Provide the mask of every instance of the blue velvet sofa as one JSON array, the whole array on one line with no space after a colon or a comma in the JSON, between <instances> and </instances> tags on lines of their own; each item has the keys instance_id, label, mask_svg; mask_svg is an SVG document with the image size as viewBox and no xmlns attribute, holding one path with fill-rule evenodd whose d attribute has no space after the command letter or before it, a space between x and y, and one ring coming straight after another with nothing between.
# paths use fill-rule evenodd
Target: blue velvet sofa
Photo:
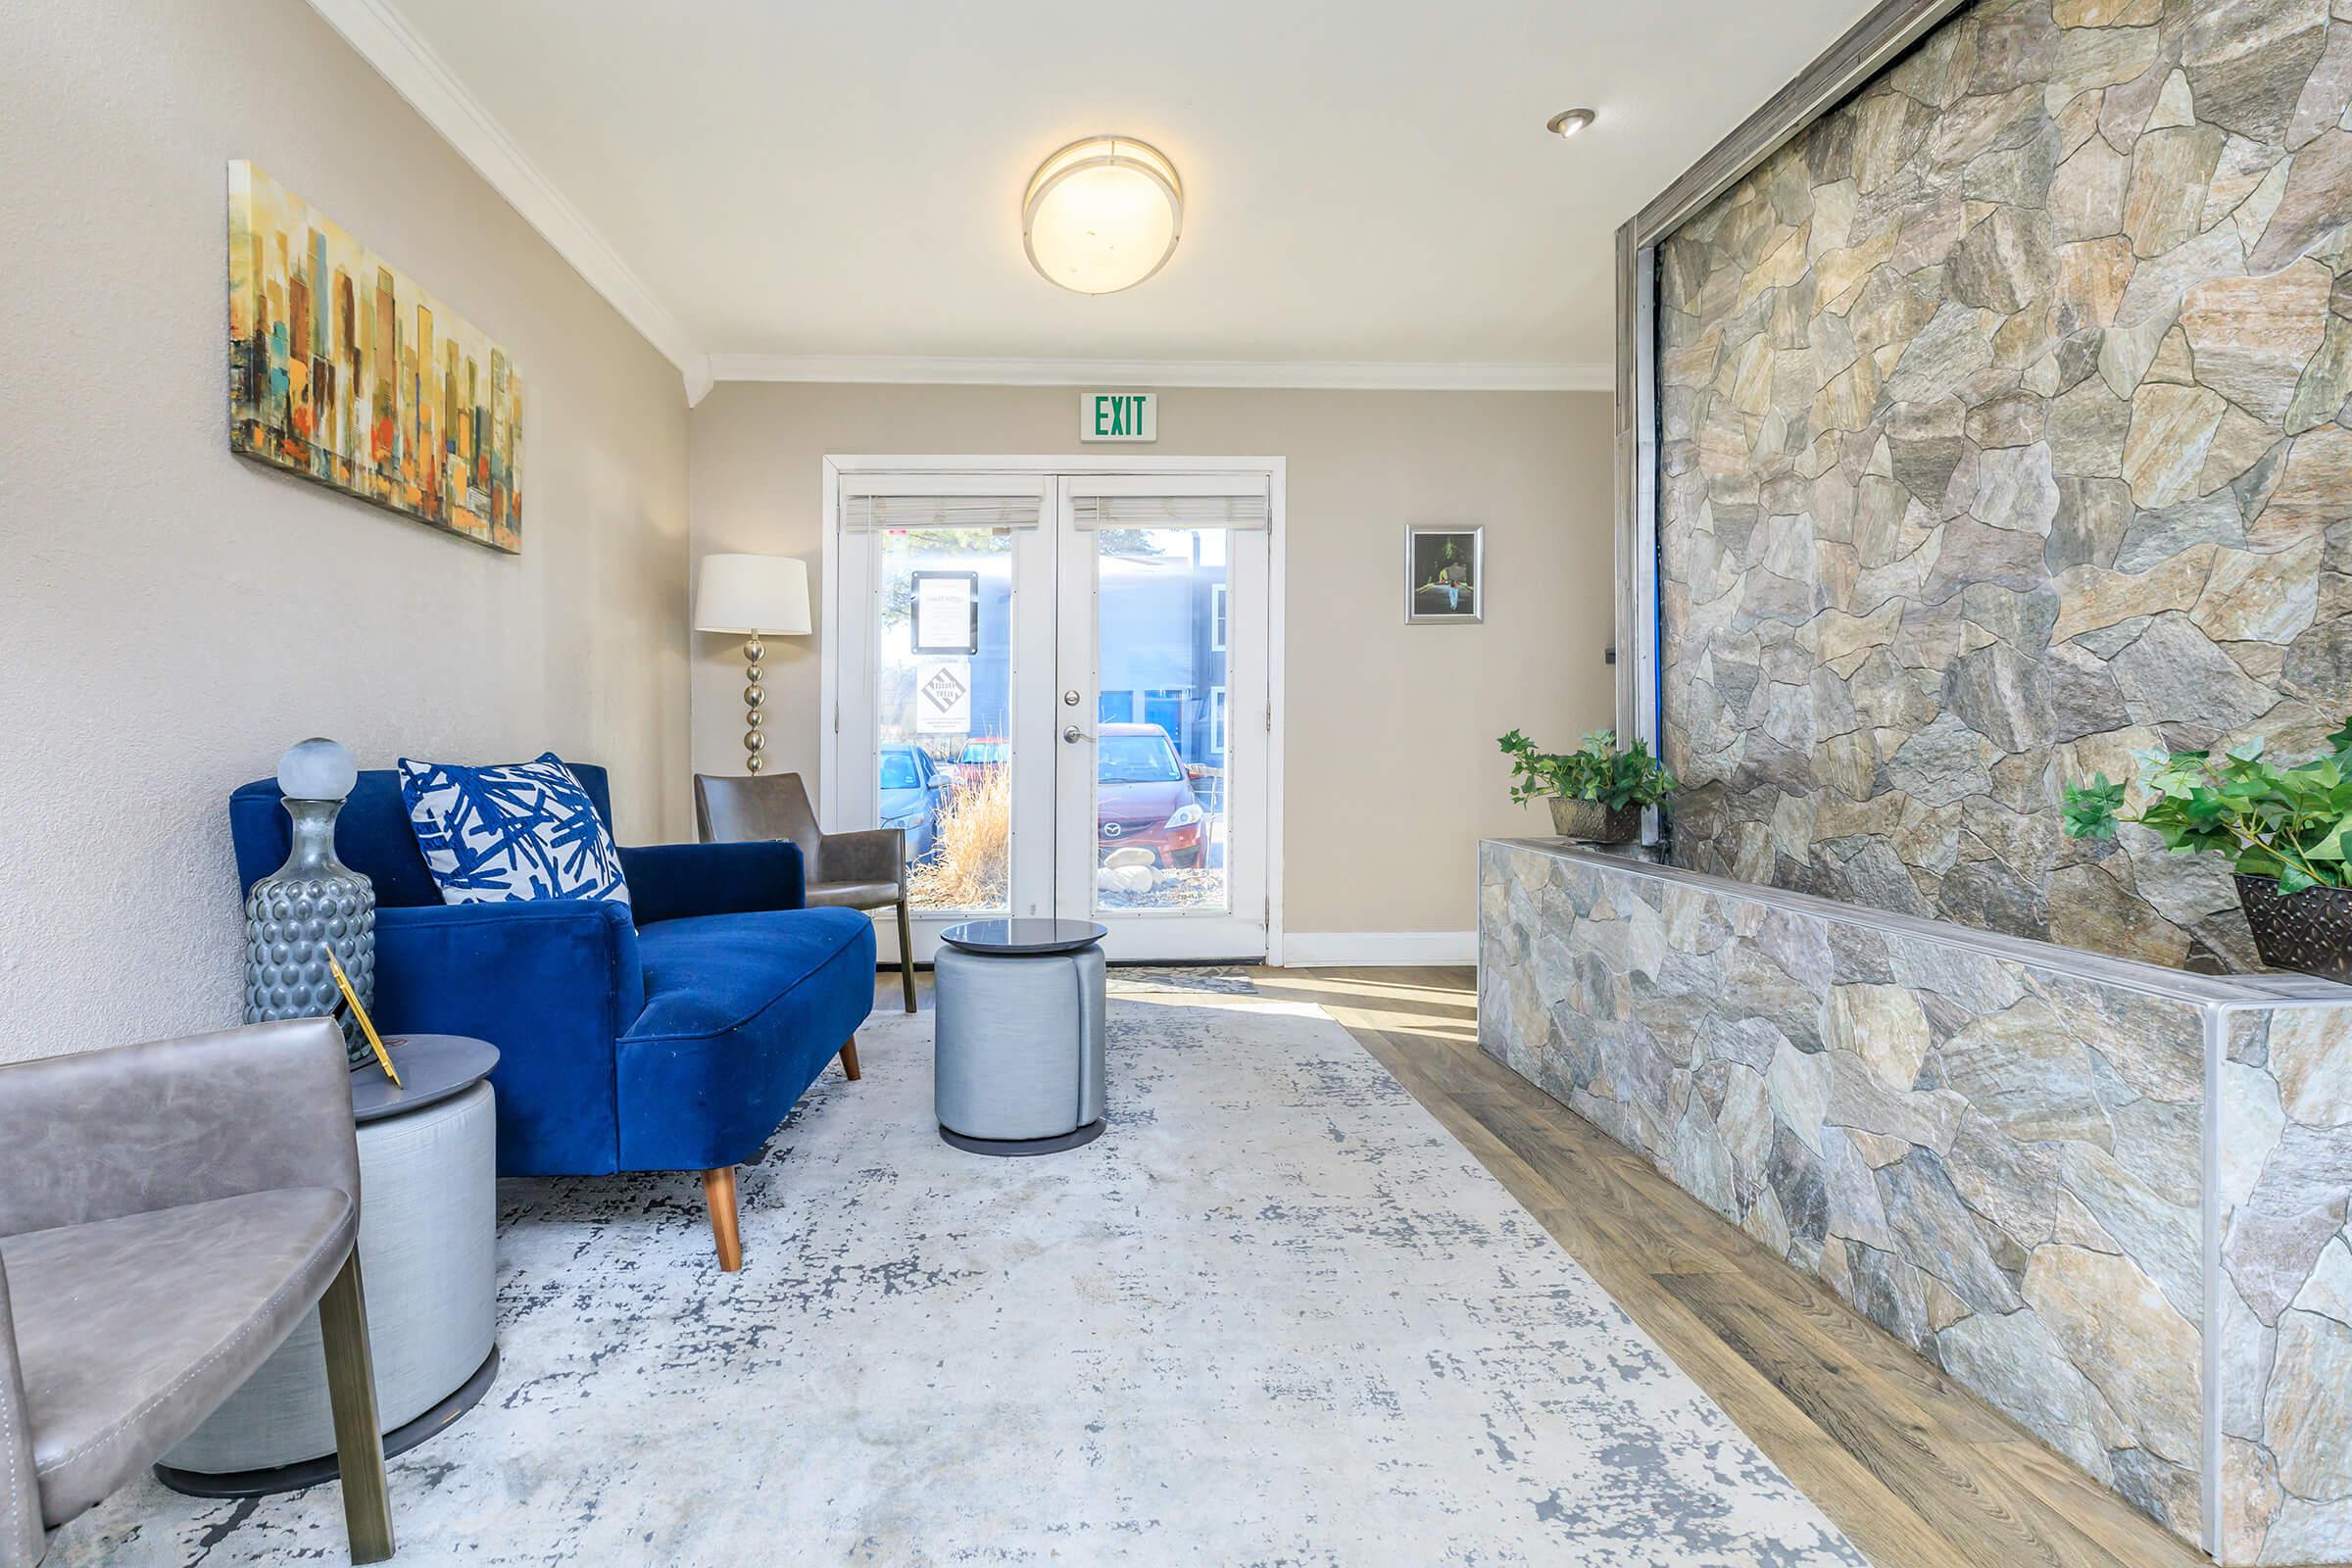
<instances>
[{"instance_id":1,"label":"blue velvet sofa","mask_svg":"<svg viewBox=\"0 0 2352 1568\"><path fill-rule=\"evenodd\" d=\"M631 900L445 905L418 851L393 770L363 771L336 823L337 858L372 880L378 898L374 1018L384 1032L455 1033L495 1044L499 1168L506 1175L594 1175L627 1171L691 1170L703 1173L721 1267L740 1266L733 1167L753 1156L836 1054L850 1078L858 1077L854 1033L869 1012L874 990L875 941L869 917L850 909L805 909L802 853L789 841L621 849ZM290 830L274 780L237 788L228 806L240 880L244 889L284 862ZM569 764L610 829L609 780L602 766Z\"/></svg>"}]
</instances>

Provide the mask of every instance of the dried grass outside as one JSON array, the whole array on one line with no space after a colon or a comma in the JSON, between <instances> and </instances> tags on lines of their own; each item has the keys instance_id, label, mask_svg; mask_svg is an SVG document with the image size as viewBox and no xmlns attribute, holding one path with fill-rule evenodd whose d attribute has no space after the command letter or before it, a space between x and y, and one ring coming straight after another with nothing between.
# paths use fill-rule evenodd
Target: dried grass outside
<instances>
[{"instance_id":1,"label":"dried grass outside","mask_svg":"<svg viewBox=\"0 0 2352 1568\"><path fill-rule=\"evenodd\" d=\"M941 805L933 855L908 869L908 890L912 906L933 909L992 910L1007 907L1011 800L1009 767L1000 766L981 769L976 777L958 778Z\"/></svg>"}]
</instances>

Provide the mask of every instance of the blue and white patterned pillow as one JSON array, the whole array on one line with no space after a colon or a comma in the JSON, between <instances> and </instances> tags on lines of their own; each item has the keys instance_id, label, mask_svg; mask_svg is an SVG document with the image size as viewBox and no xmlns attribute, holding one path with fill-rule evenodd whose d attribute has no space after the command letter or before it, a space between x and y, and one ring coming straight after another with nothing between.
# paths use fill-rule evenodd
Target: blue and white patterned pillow
<instances>
[{"instance_id":1,"label":"blue and white patterned pillow","mask_svg":"<svg viewBox=\"0 0 2352 1568\"><path fill-rule=\"evenodd\" d=\"M616 848L580 782L552 752L530 762L481 768L398 760L399 785L423 860L448 904L486 903L568 899L630 902Z\"/></svg>"}]
</instances>

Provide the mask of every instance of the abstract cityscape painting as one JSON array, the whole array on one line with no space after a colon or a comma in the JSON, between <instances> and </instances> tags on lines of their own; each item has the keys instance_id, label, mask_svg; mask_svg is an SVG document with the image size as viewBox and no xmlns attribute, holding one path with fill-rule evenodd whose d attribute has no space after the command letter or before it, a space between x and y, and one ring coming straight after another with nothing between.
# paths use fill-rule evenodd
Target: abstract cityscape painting
<instances>
[{"instance_id":1,"label":"abstract cityscape painting","mask_svg":"<svg viewBox=\"0 0 2352 1568\"><path fill-rule=\"evenodd\" d=\"M229 389L231 449L504 552L520 553L523 511L521 478L523 383L504 350L250 162L229 164Z\"/></svg>"}]
</instances>

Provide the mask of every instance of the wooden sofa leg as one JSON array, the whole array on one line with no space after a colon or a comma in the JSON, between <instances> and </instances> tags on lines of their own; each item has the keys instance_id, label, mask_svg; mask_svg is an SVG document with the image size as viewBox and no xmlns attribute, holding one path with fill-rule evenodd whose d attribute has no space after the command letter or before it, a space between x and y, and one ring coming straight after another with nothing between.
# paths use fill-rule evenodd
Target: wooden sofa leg
<instances>
[{"instance_id":1,"label":"wooden sofa leg","mask_svg":"<svg viewBox=\"0 0 2352 1568\"><path fill-rule=\"evenodd\" d=\"M737 1272L742 1267L735 1171L732 1166L705 1170L702 1175L718 1260L723 1272Z\"/></svg>"},{"instance_id":2,"label":"wooden sofa leg","mask_svg":"<svg viewBox=\"0 0 2352 1568\"><path fill-rule=\"evenodd\" d=\"M905 1009L908 1014L917 1011L914 973L907 901L903 895L896 906Z\"/></svg>"},{"instance_id":3,"label":"wooden sofa leg","mask_svg":"<svg viewBox=\"0 0 2352 1568\"><path fill-rule=\"evenodd\" d=\"M354 1564L377 1563L393 1557L395 1548L360 1266L356 1247L319 1301L318 1310L351 1559Z\"/></svg>"},{"instance_id":4,"label":"wooden sofa leg","mask_svg":"<svg viewBox=\"0 0 2352 1568\"><path fill-rule=\"evenodd\" d=\"M846 1079L856 1081L861 1077L857 1048L856 1034L838 1052Z\"/></svg>"}]
</instances>

